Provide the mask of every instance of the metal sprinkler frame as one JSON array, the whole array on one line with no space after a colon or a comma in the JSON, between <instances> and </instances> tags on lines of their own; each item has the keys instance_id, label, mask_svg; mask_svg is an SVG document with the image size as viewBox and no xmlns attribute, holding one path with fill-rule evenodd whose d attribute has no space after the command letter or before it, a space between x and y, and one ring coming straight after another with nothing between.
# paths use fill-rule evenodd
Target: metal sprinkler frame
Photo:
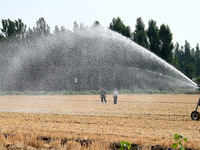
<instances>
[{"instance_id":1,"label":"metal sprinkler frame","mask_svg":"<svg viewBox=\"0 0 200 150\"><path fill-rule=\"evenodd\" d=\"M197 111L198 107L199 105L200 107L200 97L197 103L197 105L195 111L194 110L191 114L191 119L194 120L199 120L200 118L200 113ZM198 90L200 90L200 85L197 86L199 87Z\"/></svg>"}]
</instances>

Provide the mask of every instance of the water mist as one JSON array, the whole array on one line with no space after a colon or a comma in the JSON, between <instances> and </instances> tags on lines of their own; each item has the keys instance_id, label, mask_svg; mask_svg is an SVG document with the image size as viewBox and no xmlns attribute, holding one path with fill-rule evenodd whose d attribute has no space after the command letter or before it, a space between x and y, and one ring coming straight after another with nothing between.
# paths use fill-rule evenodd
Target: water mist
<instances>
[{"instance_id":1,"label":"water mist","mask_svg":"<svg viewBox=\"0 0 200 150\"><path fill-rule=\"evenodd\" d=\"M108 29L98 28L92 28L90 29L78 30L74 32L61 33L56 35L50 35L46 37L40 37L32 41L20 42L16 42L0 43L0 49L1 53L0 66L1 71L0 76L1 90L34 90L38 91L43 90L97 90L101 87L108 89L112 89L115 87L119 89L144 89L161 90L194 89L198 86L183 74L166 62L148 50L138 45L129 39L119 34Z\"/></svg>"}]
</instances>

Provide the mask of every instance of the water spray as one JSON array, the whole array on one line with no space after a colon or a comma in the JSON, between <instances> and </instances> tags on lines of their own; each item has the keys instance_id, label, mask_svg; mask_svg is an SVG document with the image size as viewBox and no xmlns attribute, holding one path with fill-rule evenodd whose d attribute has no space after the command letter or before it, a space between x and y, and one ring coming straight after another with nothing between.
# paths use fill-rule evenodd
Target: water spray
<instances>
[{"instance_id":1,"label":"water spray","mask_svg":"<svg viewBox=\"0 0 200 150\"><path fill-rule=\"evenodd\" d=\"M14 41L9 43L0 43L0 50L6 52L1 55L0 64L1 71L0 74L0 81L2 90L7 91L23 91L27 90L34 91L59 91L64 90L68 91L73 90L80 90L84 91L91 90L97 90L101 87L105 87L107 89L113 89L113 87L120 89L127 89L131 90L136 89L147 90L174 91L182 89L185 90L192 90L196 89L197 85L174 67L148 50L135 43L130 39L108 29L98 28L91 28L93 29L77 30L76 32L62 33L55 35L41 37L31 42L18 43Z\"/></svg>"}]
</instances>

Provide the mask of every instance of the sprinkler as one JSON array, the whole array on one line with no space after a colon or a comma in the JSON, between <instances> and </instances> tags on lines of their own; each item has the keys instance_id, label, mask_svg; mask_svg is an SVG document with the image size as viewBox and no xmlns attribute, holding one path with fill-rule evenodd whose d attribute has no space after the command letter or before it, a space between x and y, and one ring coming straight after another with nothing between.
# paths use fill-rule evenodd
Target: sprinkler
<instances>
[{"instance_id":1,"label":"sprinkler","mask_svg":"<svg viewBox=\"0 0 200 150\"><path fill-rule=\"evenodd\" d=\"M197 111L198 107L199 105L200 107L200 97L197 103L197 105L195 111L194 110L191 114L191 119L194 120L199 120L200 116L200 113ZM199 90L200 92L200 86L199 84L197 90Z\"/></svg>"},{"instance_id":2,"label":"sprinkler","mask_svg":"<svg viewBox=\"0 0 200 150\"><path fill-rule=\"evenodd\" d=\"M200 91L200 85L196 85L198 86L198 89L196 89Z\"/></svg>"}]
</instances>

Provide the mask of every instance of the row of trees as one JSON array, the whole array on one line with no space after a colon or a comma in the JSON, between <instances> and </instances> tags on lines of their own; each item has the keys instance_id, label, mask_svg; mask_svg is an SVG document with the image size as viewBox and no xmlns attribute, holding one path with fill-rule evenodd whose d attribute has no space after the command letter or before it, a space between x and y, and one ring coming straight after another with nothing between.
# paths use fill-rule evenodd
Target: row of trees
<instances>
[{"instance_id":1,"label":"row of trees","mask_svg":"<svg viewBox=\"0 0 200 150\"><path fill-rule=\"evenodd\" d=\"M126 26L121 19L122 18L117 17L119 18L113 18L112 22L110 24L109 28L131 39L138 44L146 48L160 57L169 63L173 65L191 79L192 79L196 78L196 82L200 83L200 51L198 43L195 48L191 48L191 47L188 41L185 41L185 46L180 46L177 42L174 47L174 45L172 41L173 39L173 35L168 25L162 24L159 28L156 24L156 20L149 20L147 29L145 29L145 25L143 22L141 17L136 20L135 30L132 32L130 28L130 26Z\"/></svg>"},{"instance_id":2,"label":"row of trees","mask_svg":"<svg viewBox=\"0 0 200 150\"><path fill-rule=\"evenodd\" d=\"M118 32L127 37L132 39L133 41L142 46L150 50L157 55L168 62L169 63L171 63L173 60L173 55L172 51L174 47L172 41L172 34L170 30L169 26L162 24L160 28L157 27L156 22L157 21L151 20L149 21L149 25L148 29L145 29L145 25L143 22L141 17L136 20L135 30L132 32L129 26L125 26L122 20L118 17L119 18L113 18L112 22L111 22L109 27L110 29Z\"/></svg>"},{"instance_id":3,"label":"row of trees","mask_svg":"<svg viewBox=\"0 0 200 150\"><path fill-rule=\"evenodd\" d=\"M159 28L157 25L155 20L149 20L148 24L148 28L146 29L141 17L137 18L134 31L131 31L130 26L126 26L121 19L118 17L113 19L109 26L110 29L120 33L128 38L132 39L133 41L151 51L169 63L173 65L191 79L196 78L200 75L200 68L198 67L200 64L200 52L198 43L195 48L191 48L191 47L188 41L185 41L185 45L181 46L176 42L175 47L172 41L173 37L170 29L168 25L162 24ZM41 37L52 34L56 34L55 35L61 32L72 32L63 26L59 27L55 26L53 33L50 32L50 28L43 17L36 21L36 26L32 28L27 28L26 24L20 19L13 21L9 19L4 19L1 21L2 25L0 36L0 41L4 41L17 40L25 42L30 42L37 38L37 37ZM80 29L89 28L82 24L78 25L75 21L73 31ZM95 21L91 28L97 26L101 26L99 22Z\"/></svg>"},{"instance_id":4,"label":"row of trees","mask_svg":"<svg viewBox=\"0 0 200 150\"><path fill-rule=\"evenodd\" d=\"M48 25L43 17L42 18L38 18L40 19L36 21L36 27L33 27L32 30L29 26L28 31L26 24L20 19L13 21L9 19L3 19L2 22L2 26L0 36L0 40L26 40L24 39L29 40L36 38L34 37L39 37L47 35L51 34L50 33L50 29L49 25Z\"/></svg>"},{"instance_id":5,"label":"row of trees","mask_svg":"<svg viewBox=\"0 0 200 150\"><path fill-rule=\"evenodd\" d=\"M191 48L191 47L188 41L185 41L185 45L184 46L180 46L177 42L174 49L174 56L173 65L179 70L185 74L191 79L196 78L196 81L199 85L200 81L200 49L198 43L197 46L195 48Z\"/></svg>"}]
</instances>

